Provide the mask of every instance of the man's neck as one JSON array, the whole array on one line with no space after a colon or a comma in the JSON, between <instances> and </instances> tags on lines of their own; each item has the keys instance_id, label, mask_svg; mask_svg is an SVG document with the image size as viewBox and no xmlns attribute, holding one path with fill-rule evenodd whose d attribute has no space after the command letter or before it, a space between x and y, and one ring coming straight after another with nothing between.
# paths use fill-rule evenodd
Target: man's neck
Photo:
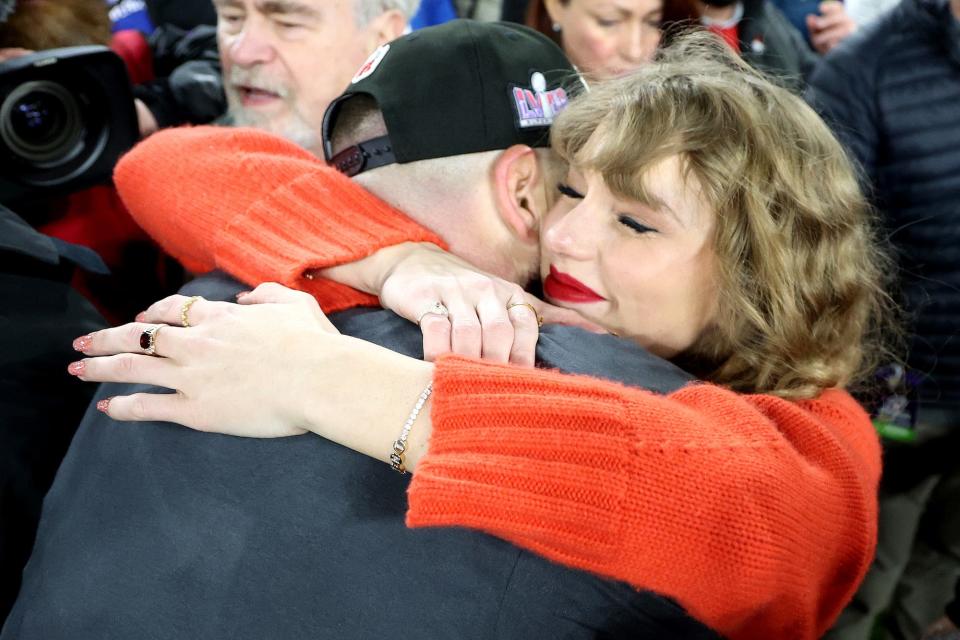
<instances>
[{"instance_id":1,"label":"man's neck","mask_svg":"<svg viewBox=\"0 0 960 640\"><path fill-rule=\"evenodd\" d=\"M951 0L950 6L953 14L956 20L960 21L960 0Z\"/></svg>"}]
</instances>

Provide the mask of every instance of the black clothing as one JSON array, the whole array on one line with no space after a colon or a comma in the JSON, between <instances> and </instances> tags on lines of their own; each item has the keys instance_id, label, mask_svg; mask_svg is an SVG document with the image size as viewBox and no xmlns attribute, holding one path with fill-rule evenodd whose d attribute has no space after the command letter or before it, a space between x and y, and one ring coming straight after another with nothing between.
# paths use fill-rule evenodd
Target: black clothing
<instances>
[{"instance_id":1,"label":"black clothing","mask_svg":"<svg viewBox=\"0 0 960 640\"><path fill-rule=\"evenodd\" d=\"M890 12L841 43L823 61L811 81L808 97L863 167L865 186L871 192L899 254L904 304L913 319L908 365L927 378L919 385L919 405L960 412L960 340L957 335L960 312L960 27L946 0L906 0Z\"/></svg>"},{"instance_id":2,"label":"black clothing","mask_svg":"<svg viewBox=\"0 0 960 640\"><path fill-rule=\"evenodd\" d=\"M960 627L960 578L955 585L954 598L951 603L947 606L946 613L947 616L954 625Z\"/></svg>"},{"instance_id":3,"label":"black clothing","mask_svg":"<svg viewBox=\"0 0 960 640\"><path fill-rule=\"evenodd\" d=\"M95 387L75 379L66 372L67 364L79 358L70 346L74 338L105 327L103 319L69 284L77 267L98 273L106 269L93 251L42 235L10 211L0 205L0 367L4 371L0 379L0 622L6 617L19 589L21 572L29 556L40 515L41 504Z\"/></svg>"},{"instance_id":4,"label":"black clothing","mask_svg":"<svg viewBox=\"0 0 960 640\"><path fill-rule=\"evenodd\" d=\"M800 33L774 4L768 0L744 0L744 14L739 26L739 40L741 55L748 64L775 77L784 85L795 90L801 91L819 59L811 50Z\"/></svg>"},{"instance_id":5,"label":"black clothing","mask_svg":"<svg viewBox=\"0 0 960 640\"><path fill-rule=\"evenodd\" d=\"M249 439L195 432L172 424L119 424L92 410L86 416L46 504L35 553L25 573L23 589L2 636L4 640L99 638L366 638L402 636L413 638L714 638L718 637L665 598L559 565L480 532L458 528L409 529L404 525L406 479L384 464L312 435L274 439ZM598 370L609 356L609 369L639 384L644 363L655 359L634 345L570 328L545 328L538 355L570 369ZM416 326L384 310L354 309L330 317L341 331L417 356L422 340ZM240 286L205 277L187 286L188 293L228 300ZM666 390L681 387L690 376L657 359L653 386ZM576 334L585 343L565 362L560 336ZM132 392L131 386L105 385L99 396Z\"/></svg>"},{"instance_id":6,"label":"black clothing","mask_svg":"<svg viewBox=\"0 0 960 640\"><path fill-rule=\"evenodd\" d=\"M157 28L148 39L153 56L154 73L157 79L134 87L134 95L143 101L154 116L160 128L188 124L206 124L223 114L227 108L216 38L216 28L211 26L200 26L188 31L169 25Z\"/></svg>"},{"instance_id":7,"label":"black clothing","mask_svg":"<svg viewBox=\"0 0 960 640\"><path fill-rule=\"evenodd\" d=\"M151 21L157 28L168 26L174 26L184 30L189 30L201 25L215 26L217 19L215 8L210 0L145 0L146 8Z\"/></svg>"}]
</instances>

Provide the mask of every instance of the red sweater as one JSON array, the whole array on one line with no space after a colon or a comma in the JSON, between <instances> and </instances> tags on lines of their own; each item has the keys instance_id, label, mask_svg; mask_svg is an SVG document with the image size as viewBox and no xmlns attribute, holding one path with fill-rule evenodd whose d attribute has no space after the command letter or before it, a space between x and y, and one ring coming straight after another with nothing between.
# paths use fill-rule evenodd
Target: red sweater
<instances>
[{"instance_id":1,"label":"red sweater","mask_svg":"<svg viewBox=\"0 0 960 640\"><path fill-rule=\"evenodd\" d=\"M814 400L792 402L765 395L741 395L711 384L697 384L664 396L592 378L482 363L450 355L436 362L432 440L409 488L409 526L466 526L484 530L562 563L618 579L676 598L693 615L731 638L819 638L852 595L872 560L876 531L880 447L867 415L846 392L830 389ZM304 270L346 262L398 241L434 241L438 239L292 144L256 131L199 128L164 131L143 142L117 166L116 183L133 216L170 252L196 271L220 267L252 284L271 279L312 292L328 312L376 300L323 281L303 279ZM340 211L327 207L333 201L350 203Z\"/></svg>"}]
</instances>

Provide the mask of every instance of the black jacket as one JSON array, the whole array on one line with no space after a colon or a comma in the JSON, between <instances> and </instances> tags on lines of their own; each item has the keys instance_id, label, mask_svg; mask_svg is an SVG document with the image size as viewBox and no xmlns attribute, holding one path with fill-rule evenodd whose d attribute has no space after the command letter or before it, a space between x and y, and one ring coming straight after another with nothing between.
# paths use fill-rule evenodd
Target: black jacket
<instances>
[{"instance_id":1,"label":"black jacket","mask_svg":"<svg viewBox=\"0 0 960 640\"><path fill-rule=\"evenodd\" d=\"M811 80L807 98L821 113L863 167L865 184L881 213L899 255L904 303L913 320L909 329L912 336L909 364L926 377L919 389L920 406L936 406L943 409L960 410L960 198L960 25L950 11L948 0L906 0L889 13L843 42L823 60Z\"/></svg>"},{"instance_id":2,"label":"black jacket","mask_svg":"<svg viewBox=\"0 0 960 640\"><path fill-rule=\"evenodd\" d=\"M739 28L740 49L743 59L752 66L773 76L786 86L796 91L802 91L818 60L817 55L812 52L801 34L774 4L768 0L744 0L744 13Z\"/></svg>"},{"instance_id":3,"label":"black jacket","mask_svg":"<svg viewBox=\"0 0 960 640\"><path fill-rule=\"evenodd\" d=\"M134 95L143 101L154 116L160 128L188 124L205 124L222 115L227 108L216 37L216 27L201 25L187 31L172 25L165 25L157 28L148 38L153 58L155 80L134 87Z\"/></svg>"},{"instance_id":4,"label":"black jacket","mask_svg":"<svg viewBox=\"0 0 960 640\"><path fill-rule=\"evenodd\" d=\"M0 205L0 371L0 482L0 623L4 619L18 591L21 572L29 556L43 500L75 430L96 388L68 376L66 366L78 357L70 345L74 338L104 327L105 323L92 306L69 286L76 267L102 272L106 269L93 251L43 236L10 211Z\"/></svg>"},{"instance_id":5,"label":"black jacket","mask_svg":"<svg viewBox=\"0 0 960 640\"><path fill-rule=\"evenodd\" d=\"M669 599L554 563L481 532L459 528L408 529L404 523L408 477L398 475L386 465L311 434L290 438L254 439L199 433L173 424L120 424L92 410L83 421L47 501L33 557L24 574L23 588L1 640L81 640L85 638L222 638L226 639L371 638L459 639L620 638L717 638ZM537 358L570 371L598 373L662 391L677 389L691 377L634 345L569 327L543 327ZM355 309L330 316L340 331L419 357L422 337L416 326L385 310ZM241 286L206 276L187 285L188 293L229 300ZM132 393L130 385L104 385L99 396Z\"/></svg>"}]
</instances>

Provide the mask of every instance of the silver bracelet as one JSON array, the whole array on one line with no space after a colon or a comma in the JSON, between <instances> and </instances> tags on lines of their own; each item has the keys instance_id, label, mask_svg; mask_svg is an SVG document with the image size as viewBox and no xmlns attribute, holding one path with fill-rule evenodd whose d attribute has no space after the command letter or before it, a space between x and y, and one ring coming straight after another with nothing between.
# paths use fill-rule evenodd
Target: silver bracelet
<instances>
[{"instance_id":1,"label":"silver bracelet","mask_svg":"<svg viewBox=\"0 0 960 640\"><path fill-rule=\"evenodd\" d=\"M393 469L402 474L406 473L404 462L404 453L406 450L406 444L410 431L420 412L428 399L432 393L433 385L432 380L420 395L408 418L404 424L399 438L394 441L389 458Z\"/></svg>"}]
</instances>

